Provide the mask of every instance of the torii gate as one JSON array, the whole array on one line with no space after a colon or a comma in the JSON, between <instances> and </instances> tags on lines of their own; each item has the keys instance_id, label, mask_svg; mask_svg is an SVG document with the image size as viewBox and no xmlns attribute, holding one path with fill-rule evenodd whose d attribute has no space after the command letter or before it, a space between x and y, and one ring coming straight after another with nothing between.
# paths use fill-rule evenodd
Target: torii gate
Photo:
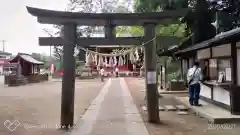
<instances>
[{"instance_id":1,"label":"torii gate","mask_svg":"<svg viewBox=\"0 0 240 135\"><path fill-rule=\"evenodd\" d=\"M176 11L169 11L146 13L86 13L68 12L56 11L27 7L28 12L32 15L37 17L39 23L46 24L52 24L63 25L64 27L63 34L64 32L64 39L60 37L39 37L39 44L43 46L56 45L63 45L63 64L64 72L62 84L61 116L61 126L70 127L74 126L74 104L75 82L75 59L73 55L74 53L75 43L79 46L86 47L90 45L135 45L140 45L144 42L148 41L153 40L152 42L148 42L145 46L145 58L146 88L148 117L148 121L152 123L159 123L158 96L157 80L156 71L156 53L155 26L158 24L168 24L173 23L173 19L176 23L180 23L177 18L185 16L188 10L184 9ZM76 25L83 26L104 26L105 32L105 37L85 37L77 38L76 29ZM135 26L138 25L144 27L144 37L116 37L115 32L115 26Z\"/></svg>"}]
</instances>

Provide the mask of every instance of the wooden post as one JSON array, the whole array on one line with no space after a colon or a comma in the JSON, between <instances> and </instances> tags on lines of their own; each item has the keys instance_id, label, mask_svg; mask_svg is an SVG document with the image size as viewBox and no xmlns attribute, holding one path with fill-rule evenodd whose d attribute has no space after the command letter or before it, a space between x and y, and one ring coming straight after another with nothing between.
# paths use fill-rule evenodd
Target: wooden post
<instances>
[{"instance_id":1,"label":"wooden post","mask_svg":"<svg viewBox=\"0 0 240 135\"><path fill-rule=\"evenodd\" d=\"M144 27L145 41L150 41L145 46L145 64L146 82L147 82L146 85L147 106L148 114L148 121L151 123L159 123L160 121L159 117L158 100L158 92L156 78L156 45L155 40L151 41L155 36L155 24L145 24Z\"/></svg>"},{"instance_id":2,"label":"wooden post","mask_svg":"<svg viewBox=\"0 0 240 135\"><path fill-rule=\"evenodd\" d=\"M76 25L74 24L65 24L64 27L64 36L65 40L69 42L69 43L64 44L63 49L63 65L64 71L62 83L62 90L61 109L61 124L62 128L69 128L73 126L74 122L74 103L75 83L75 57L73 56L74 52L74 49L76 41Z\"/></svg>"},{"instance_id":3,"label":"wooden post","mask_svg":"<svg viewBox=\"0 0 240 135\"><path fill-rule=\"evenodd\" d=\"M184 77L183 70L183 59L181 58L180 60L181 64L180 62L181 66L181 79L182 81Z\"/></svg>"},{"instance_id":4,"label":"wooden post","mask_svg":"<svg viewBox=\"0 0 240 135\"><path fill-rule=\"evenodd\" d=\"M167 67L167 58L165 58L164 63L164 87L166 91L168 88L168 81L166 80L168 80Z\"/></svg>"},{"instance_id":5,"label":"wooden post","mask_svg":"<svg viewBox=\"0 0 240 135\"><path fill-rule=\"evenodd\" d=\"M160 88L163 89L163 66L161 64L160 71L161 75L160 73L161 77L160 76L161 81L160 79L161 84Z\"/></svg>"},{"instance_id":6,"label":"wooden post","mask_svg":"<svg viewBox=\"0 0 240 135\"><path fill-rule=\"evenodd\" d=\"M232 72L231 70L232 74L232 81L233 83L231 87L230 94L230 100L231 114L236 115L240 115L240 107L239 105L240 99L239 100L240 92L239 90L240 88L238 85L238 79L239 79L237 75L237 67L238 69L237 60L237 56L238 58L237 54L236 41L232 41L231 46L231 53L232 61L231 66Z\"/></svg>"}]
</instances>

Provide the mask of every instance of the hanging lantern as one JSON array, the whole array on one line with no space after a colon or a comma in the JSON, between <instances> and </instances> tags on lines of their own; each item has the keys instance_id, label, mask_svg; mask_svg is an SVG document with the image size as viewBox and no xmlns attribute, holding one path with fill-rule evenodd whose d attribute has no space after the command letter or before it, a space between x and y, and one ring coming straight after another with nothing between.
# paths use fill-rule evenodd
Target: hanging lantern
<instances>
[{"instance_id":1,"label":"hanging lantern","mask_svg":"<svg viewBox=\"0 0 240 135\"><path fill-rule=\"evenodd\" d=\"M118 64L119 66L123 66L124 65L124 61L122 56L119 56Z\"/></svg>"}]
</instances>

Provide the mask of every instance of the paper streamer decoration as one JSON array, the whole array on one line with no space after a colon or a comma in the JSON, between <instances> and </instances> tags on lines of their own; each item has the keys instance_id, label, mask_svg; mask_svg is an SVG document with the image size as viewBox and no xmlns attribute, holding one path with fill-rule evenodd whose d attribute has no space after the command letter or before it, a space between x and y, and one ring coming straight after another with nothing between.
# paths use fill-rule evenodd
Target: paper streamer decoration
<instances>
[{"instance_id":1,"label":"paper streamer decoration","mask_svg":"<svg viewBox=\"0 0 240 135\"><path fill-rule=\"evenodd\" d=\"M97 60L98 56L96 53L94 59L94 64L97 65L98 65L98 58Z\"/></svg>"},{"instance_id":2,"label":"paper streamer decoration","mask_svg":"<svg viewBox=\"0 0 240 135\"><path fill-rule=\"evenodd\" d=\"M137 60L139 60L139 55L137 47L135 51L136 59Z\"/></svg>"},{"instance_id":3,"label":"paper streamer decoration","mask_svg":"<svg viewBox=\"0 0 240 135\"><path fill-rule=\"evenodd\" d=\"M101 56L99 56L98 66L103 66L104 64L103 57Z\"/></svg>"},{"instance_id":4,"label":"paper streamer decoration","mask_svg":"<svg viewBox=\"0 0 240 135\"><path fill-rule=\"evenodd\" d=\"M93 54L91 52L89 55L89 60L88 60L90 64L92 64L94 59Z\"/></svg>"},{"instance_id":5,"label":"paper streamer decoration","mask_svg":"<svg viewBox=\"0 0 240 135\"><path fill-rule=\"evenodd\" d=\"M118 64L119 66L123 66L124 65L124 61L122 56L119 56Z\"/></svg>"},{"instance_id":6,"label":"paper streamer decoration","mask_svg":"<svg viewBox=\"0 0 240 135\"><path fill-rule=\"evenodd\" d=\"M133 53L131 51L129 58L129 59L132 63L136 61L135 60Z\"/></svg>"},{"instance_id":7,"label":"paper streamer decoration","mask_svg":"<svg viewBox=\"0 0 240 135\"><path fill-rule=\"evenodd\" d=\"M114 56L114 65L115 67L118 63L117 58L118 57Z\"/></svg>"},{"instance_id":8,"label":"paper streamer decoration","mask_svg":"<svg viewBox=\"0 0 240 135\"><path fill-rule=\"evenodd\" d=\"M91 65L93 61L93 57L91 53L88 53L86 57L86 61L85 66L91 66Z\"/></svg>"},{"instance_id":9,"label":"paper streamer decoration","mask_svg":"<svg viewBox=\"0 0 240 135\"><path fill-rule=\"evenodd\" d=\"M108 65L107 56L105 56L104 61L104 65L107 66Z\"/></svg>"},{"instance_id":10,"label":"paper streamer decoration","mask_svg":"<svg viewBox=\"0 0 240 135\"><path fill-rule=\"evenodd\" d=\"M114 65L114 62L113 57L110 57L109 62L109 64L108 64L110 67Z\"/></svg>"}]
</instances>

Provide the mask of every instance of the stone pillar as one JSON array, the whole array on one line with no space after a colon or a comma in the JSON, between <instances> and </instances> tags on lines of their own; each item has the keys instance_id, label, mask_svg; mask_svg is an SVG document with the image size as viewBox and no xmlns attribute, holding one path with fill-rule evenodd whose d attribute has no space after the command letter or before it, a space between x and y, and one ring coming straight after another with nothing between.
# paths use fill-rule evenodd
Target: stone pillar
<instances>
[{"instance_id":1,"label":"stone pillar","mask_svg":"<svg viewBox=\"0 0 240 135\"><path fill-rule=\"evenodd\" d=\"M146 85L146 91L147 103L148 117L148 121L151 123L159 123L160 121L159 117L158 98L157 78L156 71L156 47L155 38L153 41L149 42L145 45L145 67ZM155 24L145 24L144 27L145 40L146 42L153 39L155 36Z\"/></svg>"},{"instance_id":2,"label":"stone pillar","mask_svg":"<svg viewBox=\"0 0 240 135\"><path fill-rule=\"evenodd\" d=\"M64 72L62 82L62 90L61 109L61 126L67 127L65 128L72 127L74 123L74 104L75 84L75 57L73 56L74 52L74 48L76 43L76 25L74 24L65 24L64 27L64 38L68 41L70 41L68 43L64 44L63 49L63 64Z\"/></svg>"}]
</instances>

